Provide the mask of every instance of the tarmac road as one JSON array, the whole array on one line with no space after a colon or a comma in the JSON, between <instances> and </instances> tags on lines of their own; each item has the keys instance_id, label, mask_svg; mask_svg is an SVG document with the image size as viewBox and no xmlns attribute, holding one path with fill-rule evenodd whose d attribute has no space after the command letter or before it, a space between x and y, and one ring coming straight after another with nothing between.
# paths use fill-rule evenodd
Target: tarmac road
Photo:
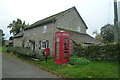
<instances>
[{"instance_id":1,"label":"tarmac road","mask_svg":"<svg viewBox=\"0 0 120 80\"><path fill-rule=\"evenodd\" d=\"M14 57L6 55L7 54L3 54L2 57L2 78L58 78L56 76L50 73L43 70L39 69L34 66L23 62L14 58Z\"/></svg>"},{"instance_id":2,"label":"tarmac road","mask_svg":"<svg viewBox=\"0 0 120 80\"><path fill-rule=\"evenodd\" d=\"M2 76L2 53L0 51L0 80L1 80ZM1 49L1 48L0 47L0 49Z\"/></svg>"}]
</instances>

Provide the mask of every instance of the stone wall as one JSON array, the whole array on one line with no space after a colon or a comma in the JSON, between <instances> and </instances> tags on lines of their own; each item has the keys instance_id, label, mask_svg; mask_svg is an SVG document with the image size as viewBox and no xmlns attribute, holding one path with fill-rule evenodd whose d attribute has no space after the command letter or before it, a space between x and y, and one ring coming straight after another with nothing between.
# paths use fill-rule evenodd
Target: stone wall
<instances>
[{"instance_id":1,"label":"stone wall","mask_svg":"<svg viewBox=\"0 0 120 80\"><path fill-rule=\"evenodd\" d=\"M54 38L53 37L56 30L53 28L55 27L54 24L50 23L52 24L43 25L35 28L29 29L24 31L24 35L23 39L25 40L25 44L28 44L26 43L30 41L28 40L31 40L35 42L35 50L39 52L42 50L40 49L39 48L39 44L40 46L39 42L43 40L48 40L49 42L49 48L51 49L51 53L53 53L53 40ZM46 26L46 31L44 27ZM32 45L31 43L30 45Z\"/></svg>"},{"instance_id":2,"label":"stone wall","mask_svg":"<svg viewBox=\"0 0 120 80\"><path fill-rule=\"evenodd\" d=\"M56 24L56 27L63 27L69 29L78 31L79 28L81 33L86 33L86 27L83 23L78 14L74 8L73 8L71 9L63 14L63 15L60 16L58 20L57 20L55 24Z\"/></svg>"},{"instance_id":3,"label":"stone wall","mask_svg":"<svg viewBox=\"0 0 120 80\"><path fill-rule=\"evenodd\" d=\"M13 46L18 47L22 47L23 41L23 37L18 37L20 38L14 38L13 41Z\"/></svg>"}]
</instances>

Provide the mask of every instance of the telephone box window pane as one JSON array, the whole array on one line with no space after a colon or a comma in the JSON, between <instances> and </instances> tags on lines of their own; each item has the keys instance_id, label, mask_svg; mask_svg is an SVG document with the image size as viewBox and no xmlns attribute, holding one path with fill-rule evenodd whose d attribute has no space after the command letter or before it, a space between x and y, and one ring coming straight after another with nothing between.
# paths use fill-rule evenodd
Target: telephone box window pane
<instances>
[{"instance_id":1,"label":"telephone box window pane","mask_svg":"<svg viewBox=\"0 0 120 80\"><path fill-rule=\"evenodd\" d=\"M56 39L56 42L60 42L60 38L58 36Z\"/></svg>"},{"instance_id":2,"label":"telephone box window pane","mask_svg":"<svg viewBox=\"0 0 120 80\"><path fill-rule=\"evenodd\" d=\"M68 53L65 53L64 55L64 59L68 59Z\"/></svg>"},{"instance_id":3,"label":"telephone box window pane","mask_svg":"<svg viewBox=\"0 0 120 80\"><path fill-rule=\"evenodd\" d=\"M56 54L56 56L59 56L59 54Z\"/></svg>"},{"instance_id":4,"label":"telephone box window pane","mask_svg":"<svg viewBox=\"0 0 120 80\"><path fill-rule=\"evenodd\" d=\"M67 43L68 42L68 38L64 38L64 42Z\"/></svg>"},{"instance_id":5,"label":"telephone box window pane","mask_svg":"<svg viewBox=\"0 0 120 80\"><path fill-rule=\"evenodd\" d=\"M64 53L68 53L68 51L64 51Z\"/></svg>"},{"instance_id":6,"label":"telephone box window pane","mask_svg":"<svg viewBox=\"0 0 120 80\"><path fill-rule=\"evenodd\" d=\"M56 59L59 59L59 54L56 54Z\"/></svg>"},{"instance_id":7,"label":"telephone box window pane","mask_svg":"<svg viewBox=\"0 0 120 80\"><path fill-rule=\"evenodd\" d=\"M64 50L69 50L66 48L64 48Z\"/></svg>"},{"instance_id":8,"label":"telephone box window pane","mask_svg":"<svg viewBox=\"0 0 120 80\"><path fill-rule=\"evenodd\" d=\"M59 48L55 49L59 51Z\"/></svg>"},{"instance_id":9,"label":"telephone box window pane","mask_svg":"<svg viewBox=\"0 0 120 80\"><path fill-rule=\"evenodd\" d=\"M59 43L56 43L57 46L59 46Z\"/></svg>"},{"instance_id":10,"label":"telephone box window pane","mask_svg":"<svg viewBox=\"0 0 120 80\"><path fill-rule=\"evenodd\" d=\"M62 35L70 35L68 34L62 33L64 34Z\"/></svg>"},{"instance_id":11,"label":"telephone box window pane","mask_svg":"<svg viewBox=\"0 0 120 80\"><path fill-rule=\"evenodd\" d=\"M56 47L59 48L59 46Z\"/></svg>"},{"instance_id":12,"label":"telephone box window pane","mask_svg":"<svg viewBox=\"0 0 120 80\"><path fill-rule=\"evenodd\" d=\"M56 49L56 53L59 53L58 49L57 51Z\"/></svg>"},{"instance_id":13,"label":"telephone box window pane","mask_svg":"<svg viewBox=\"0 0 120 80\"><path fill-rule=\"evenodd\" d=\"M68 46L64 46L64 50L67 50L68 48Z\"/></svg>"},{"instance_id":14,"label":"telephone box window pane","mask_svg":"<svg viewBox=\"0 0 120 80\"><path fill-rule=\"evenodd\" d=\"M68 56L69 55L65 53L64 56Z\"/></svg>"},{"instance_id":15,"label":"telephone box window pane","mask_svg":"<svg viewBox=\"0 0 120 80\"><path fill-rule=\"evenodd\" d=\"M68 40L68 38L63 38L66 40Z\"/></svg>"},{"instance_id":16,"label":"telephone box window pane","mask_svg":"<svg viewBox=\"0 0 120 80\"><path fill-rule=\"evenodd\" d=\"M64 59L68 59L67 55L65 58L64 56Z\"/></svg>"},{"instance_id":17,"label":"telephone box window pane","mask_svg":"<svg viewBox=\"0 0 120 80\"><path fill-rule=\"evenodd\" d=\"M64 43L65 46L69 44L65 43Z\"/></svg>"},{"instance_id":18,"label":"telephone box window pane","mask_svg":"<svg viewBox=\"0 0 120 80\"><path fill-rule=\"evenodd\" d=\"M61 34L57 34L55 35L59 35Z\"/></svg>"}]
</instances>

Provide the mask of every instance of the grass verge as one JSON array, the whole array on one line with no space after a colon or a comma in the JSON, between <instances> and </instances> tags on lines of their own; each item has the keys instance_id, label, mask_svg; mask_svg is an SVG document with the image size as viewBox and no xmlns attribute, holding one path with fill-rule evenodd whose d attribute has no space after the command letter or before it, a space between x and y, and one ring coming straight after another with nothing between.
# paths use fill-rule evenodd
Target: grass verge
<instances>
[{"instance_id":1,"label":"grass verge","mask_svg":"<svg viewBox=\"0 0 120 80\"><path fill-rule=\"evenodd\" d=\"M6 52L7 50L8 49L4 46L0 46L0 52Z\"/></svg>"},{"instance_id":2,"label":"grass verge","mask_svg":"<svg viewBox=\"0 0 120 80\"><path fill-rule=\"evenodd\" d=\"M16 58L26 62L30 64L32 64L36 66L37 67L52 73L57 75L58 77L67 78L118 78L118 66L120 66L120 64L113 62L107 62L91 61L89 64L85 65L81 65L75 64L77 65L63 64L55 64L54 61L53 57L48 57L48 62L42 61L37 61L30 58L25 57L17 55L6 53L6 54L16 57ZM4 47L3 51L6 52L6 48L4 46L3 49Z\"/></svg>"},{"instance_id":3,"label":"grass verge","mask_svg":"<svg viewBox=\"0 0 120 80\"><path fill-rule=\"evenodd\" d=\"M114 62L104 62L92 61L90 64L86 65L79 65L75 64L77 65L63 64L55 64L53 58L51 57L48 58L48 62L42 61L38 61L28 58L27 58L17 55L17 58L22 59L20 60L26 61L34 65L35 65L35 66L50 72L55 74L60 77L65 78L118 78L118 64Z\"/></svg>"}]
</instances>

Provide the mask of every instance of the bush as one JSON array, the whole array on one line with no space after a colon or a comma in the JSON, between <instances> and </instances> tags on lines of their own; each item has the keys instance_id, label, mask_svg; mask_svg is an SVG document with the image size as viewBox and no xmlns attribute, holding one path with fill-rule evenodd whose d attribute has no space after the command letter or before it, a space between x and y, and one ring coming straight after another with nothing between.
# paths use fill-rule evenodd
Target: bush
<instances>
[{"instance_id":1,"label":"bush","mask_svg":"<svg viewBox=\"0 0 120 80\"><path fill-rule=\"evenodd\" d=\"M34 52L33 51L26 48L20 47L8 47L7 50L9 52L13 52L15 54L19 54L27 56L34 56Z\"/></svg>"},{"instance_id":2,"label":"bush","mask_svg":"<svg viewBox=\"0 0 120 80\"><path fill-rule=\"evenodd\" d=\"M93 45L83 48L80 46L75 47L74 51L75 50L74 52L77 52L77 55L81 57L84 57L91 60L106 61L116 61L117 63L118 59L118 55L120 51L120 43L115 44L111 43L110 44L98 45Z\"/></svg>"},{"instance_id":3,"label":"bush","mask_svg":"<svg viewBox=\"0 0 120 80\"><path fill-rule=\"evenodd\" d=\"M87 58L82 58L75 56L71 56L69 60L69 64L75 65L73 64L85 65L90 63L90 60L86 59Z\"/></svg>"}]
</instances>

